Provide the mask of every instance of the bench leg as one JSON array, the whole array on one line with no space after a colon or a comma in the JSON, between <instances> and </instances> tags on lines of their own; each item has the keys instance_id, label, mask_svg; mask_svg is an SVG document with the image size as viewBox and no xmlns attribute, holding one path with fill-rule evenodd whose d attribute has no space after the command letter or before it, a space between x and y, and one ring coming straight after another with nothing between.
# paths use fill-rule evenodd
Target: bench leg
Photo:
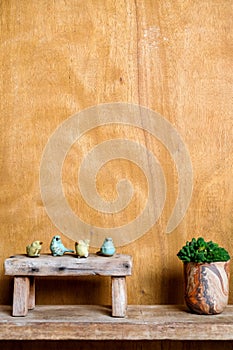
<instances>
[{"instance_id":1,"label":"bench leg","mask_svg":"<svg viewBox=\"0 0 233 350\"><path fill-rule=\"evenodd\" d=\"M28 309L31 310L35 308L35 279L34 277L30 277L29 295L28 305Z\"/></svg>"},{"instance_id":2,"label":"bench leg","mask_svg":"<svg viewBox=\"0 0 233 350\"><path fill-rule=\"evenodd\" d=\"M126 281L126 277L112 277L112 316L115 317L124 317L126 316L127 302L127 298Z\"/></svg>"},{"instance_id":3,"label":"bench leg","mask_svg":"<svg viewBox=\"0 0 233 350\"><path fill-rule=\"evenodd\" d=\"M29 277L14 277L14 282L13 303L13 307L12 316L26 316L28 312L29 291L30 284Z\"/></svg>"}]
</instances>

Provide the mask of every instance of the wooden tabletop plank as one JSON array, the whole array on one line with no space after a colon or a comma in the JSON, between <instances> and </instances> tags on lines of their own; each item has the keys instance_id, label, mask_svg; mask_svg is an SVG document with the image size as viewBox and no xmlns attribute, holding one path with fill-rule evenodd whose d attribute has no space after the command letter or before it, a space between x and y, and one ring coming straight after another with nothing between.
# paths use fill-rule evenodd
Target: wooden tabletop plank
<instances>
[{"instance_id":1,"label":"wooden tabletop plank","mask_svg":"<svg viewBox=\"0 0 233 350\"><path fill-rule=\"evenodd\" d=\"M233 305L229 305L222 314L209 316L192 314L188 312L184 306L168 305L138 306L129 306L127 312L127 317L119 319L111 317L111 307L107 307L94 305L83 306L65 306L38 306L25 317L16 318L11 316L11 307L7 306L0 306L0 339L11 340L15 339L22 340L88 340L176 340L233 340Z\"/></svg>"},{"instance_id":2,"label":"wooden tabletop plank","mask_svg":"<svg viewBox=\"0 0 233 350\"><path fill-rule=\"evenodd\" d=\"M17 255L6 259L4 264L5 270L5 275L18 276L79 276L83 275L87 276L90 275L113 276L127 276L132 274L132 257L128 255L116 254L114 256L110 257L99 256L95 254L91 254L86 258L79 258L74 254L69 254L59 257L54 257L48 254L35 258L28 257L25 255Z\"/></svg>"}]
</instances>

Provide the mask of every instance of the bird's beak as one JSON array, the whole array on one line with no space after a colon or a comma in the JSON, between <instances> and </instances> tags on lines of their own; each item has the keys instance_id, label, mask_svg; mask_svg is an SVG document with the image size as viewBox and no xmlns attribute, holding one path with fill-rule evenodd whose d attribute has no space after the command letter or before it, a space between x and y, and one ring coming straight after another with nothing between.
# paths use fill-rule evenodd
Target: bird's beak
<instances>
[{"instance_id":1,"label":"bird's beak","mask_svg":"<svg viewBox=\"0 0 233 350\"><path fill-rule=\"evenodd\" d=\"M43 243L44 242L40 242L41 246Z\"/></svg>"}]
</instances>

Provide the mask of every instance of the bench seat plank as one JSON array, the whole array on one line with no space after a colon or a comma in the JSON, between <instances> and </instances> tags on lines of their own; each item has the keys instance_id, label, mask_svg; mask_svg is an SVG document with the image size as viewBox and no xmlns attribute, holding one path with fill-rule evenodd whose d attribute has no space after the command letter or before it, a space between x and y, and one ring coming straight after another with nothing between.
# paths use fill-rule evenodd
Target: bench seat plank
<instances>
[{"instance_id":1,"label":"bench seat plank","mask_svg":"<svg viewBox=\"0 0 233 350\"><path fill-rule=\"evenodd\" d=\"M31 258L24 255L19 255L11 257L5 260L4 266L5 268L5 275L18 276L85 276L93 275L108 276L129 276L132 272L132 258L128 255L116 254L111 257L104 257L93 254L91 254L86 258L79 258L75 255L66 255L59 257L54 257L50 255L43 254L36 258Z\"/></svg>"}]
</instances>

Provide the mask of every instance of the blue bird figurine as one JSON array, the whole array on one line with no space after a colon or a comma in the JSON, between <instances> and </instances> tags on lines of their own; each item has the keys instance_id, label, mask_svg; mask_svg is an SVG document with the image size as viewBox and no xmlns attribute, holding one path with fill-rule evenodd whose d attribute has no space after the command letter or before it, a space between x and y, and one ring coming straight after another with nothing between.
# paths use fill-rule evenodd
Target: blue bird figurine
<instances>
[{"instance_id":1,"label":"blue bird figurine","mask_svg":"<svg viewBox=\"0 0 233 350\"><path fill-rule=\"evenodd\" d=\"M53 256L62 256L64 253L69 252L74 253L74 251L69 249L64 246L59 235L57 235L53 237L50 245L50 249Z\"/></svg>"},{"instance_id":2,"label":"blue bird figurine","mask_svg":"<svg viewBox=\"0 0 233 350\"><path fill-rule=\"evenodd\" d=\"M114 245L113 241L111 237L107 237L109 238L105 238L105 239L102 246L101 247L100 251L96 253L99 255L108 256L109 256L109 257L115 254L116 250L114 246Z\"/></svg>"}]
</instances>

